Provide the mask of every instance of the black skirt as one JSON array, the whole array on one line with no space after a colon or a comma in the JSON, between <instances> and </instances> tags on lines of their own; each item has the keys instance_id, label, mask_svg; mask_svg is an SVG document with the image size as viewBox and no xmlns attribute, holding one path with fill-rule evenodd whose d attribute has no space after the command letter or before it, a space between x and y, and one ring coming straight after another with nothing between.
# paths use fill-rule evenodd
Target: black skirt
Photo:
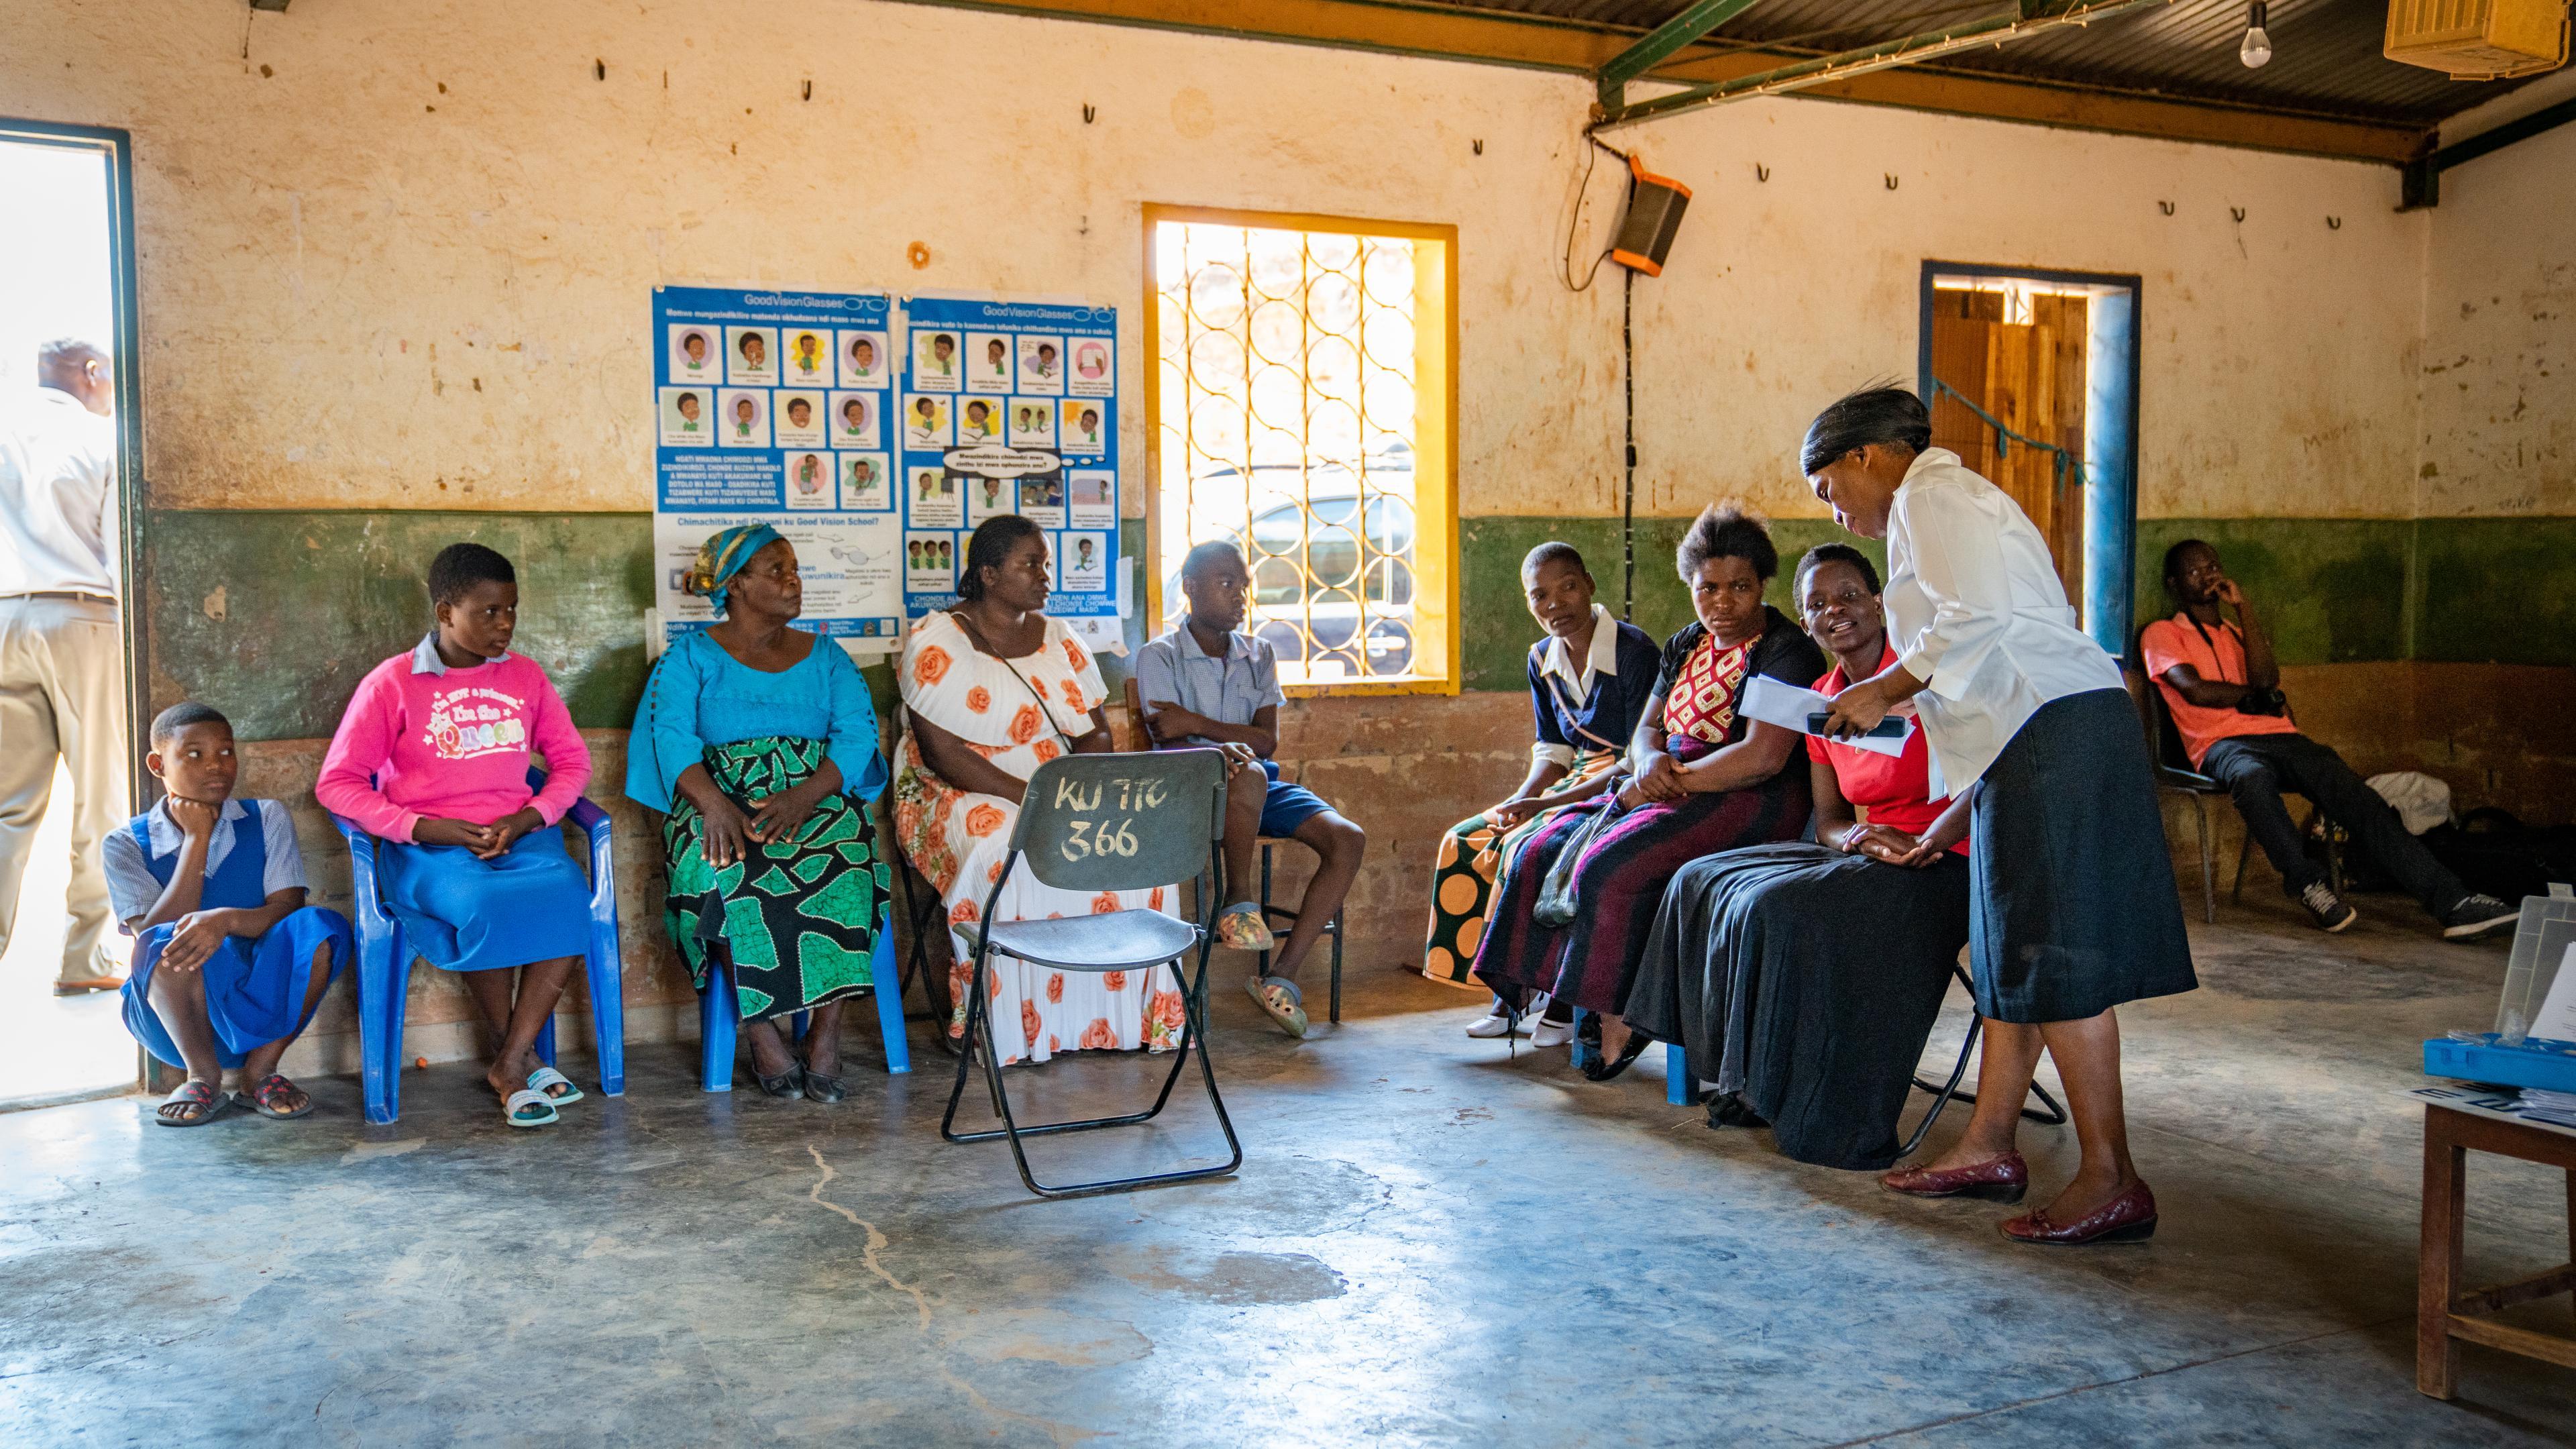
<instances>
[{"instance_id":1,"label":"black skirt","mask_svg":"<svg viewBox=\"0 0 2576 1449\"><path fill-rule=\"evenodd\" d=\"M1630 1025L1685 1049L1693 1073L1739 1095L1772 1124L1780 1151L1802 1162L1847 1169L1884 1169L1899 1155L1898 1124L1914 1073L1969 930L1970 865L1955 854L1918 871L1814 845L1792 843L1750 847L1699 859L1677 873L1665 893L1624 1014Z\"/></svg>"},{"instance_id":2,"label":"black skirt","mask_svg":"<svg viewBox=\"0 0 2576 1449\"><path fill-rule=\"evenodd\" d=\"M2061 697L2032 714L1983 776L1973 811L1971 833L1974 888L1970 943L1979 1012L1993 1020L2023 1024L2083 1020L2130 1001L2194 990L2197 984L2138 716L2125 690L2102 689Z\"/></svg>"}]
</instances>

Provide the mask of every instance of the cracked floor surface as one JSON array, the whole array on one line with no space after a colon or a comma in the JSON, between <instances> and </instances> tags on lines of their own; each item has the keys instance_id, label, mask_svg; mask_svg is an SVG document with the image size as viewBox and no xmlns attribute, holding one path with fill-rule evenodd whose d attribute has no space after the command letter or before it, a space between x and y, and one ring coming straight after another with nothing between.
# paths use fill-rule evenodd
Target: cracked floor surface
<instances>
[{"instance_id":1,"label":"cracked floor surface","mask_svg":"<svg viewBox=\"0 0 2576 1449\"><path fill-rule=\"evenodd\" d=\"M1663 1101L1654 1055L1619 1083L1587 1084L1552 1054L1465 1039L1475 999L1386 970L1354 972L1347 1022L1298 1045L1269 1032L1219 964L1217 1066L1249 1158L1237 1178L1071 1203L1031 1199L1000 1144L945 1146L935 1134L949 1067L915 1024L916 1076L889 1080L860 1045L841 1107L695 1091L688 1048L635 1049L627 1097L579 1103L554 1130L511 1132L464 1064L412 1073L399 1125L365 1128L353 1080L314 1083L321 1111L296 1124L232 1116L202 1131L159 1130L131 1097L0 1117L0 1440L48 1444L699 1445L771 1441L871 1444L2067 1444L2562 1445L2576 1440L2576 1374L2464 1345L2461 1401L2437 1405L2411 1388L2414 1281L2420 1038L2492 1016L2504 952L2433 943L2402 901L2372 898L2356 931L2328 939L2268 901L2193 927L2204 989L2124 1011L2135 1150L2164 1210L2151 1246L2050 1253L1999 1240L1995 1205L1892 1199L1864 1175L1804 1167ZM2569 1240L2557 1175L2472 1155L2470 1278L2494 1283L2564 1259ZM1183 1088L1162 1125L1035 1144L1040 1172L1145 1171L1223 1151L1205 1106ZM1083 1056L1012 1075L1030 1117L1094 1110L1156 1078L1159 1063ZM2043 1191L2073 1167L2071 1137L2034 1126L2022 1141ZM1947 1057L1963 1019L1955 993L1926 1061ZM2517 1311L2564 1330L2566 1299Z\"/></svg>"}]
</instances>

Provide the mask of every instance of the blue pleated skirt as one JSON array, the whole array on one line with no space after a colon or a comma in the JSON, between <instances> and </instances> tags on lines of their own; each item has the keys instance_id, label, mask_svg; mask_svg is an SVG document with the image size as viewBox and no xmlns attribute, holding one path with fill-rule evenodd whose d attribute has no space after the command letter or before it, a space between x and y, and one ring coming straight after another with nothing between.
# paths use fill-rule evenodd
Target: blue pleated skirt
<instances>
[{"instance_id":1,"label":"blue pleated skirt","mask_svg":"<svg viewBox=\"0 0 2576 1449\"><path fill-rule=\"evenodd\" d=\"M318 946L330 944L330 973L337 977L352 957L351 923L336 910L307 906L289 914L256 940L230 936L202 965L207 1009L223 1068L239 1068L250 1051L301 1031L307 1021L303 1008L310 981L310 965ZM123 994L123 1019L130 1032L156 1059L173 1067L185 1067L183 1056L149 1001L152 976L177 927L175 922L152 927L139 938Z\"/></svg>"},{"instance_id":2,"label":"blue pleated skirt","mask_svg":"<svg viewBox=\"0 0 2576 1449\"><path fill-rule=\"evenodd\" d=\"M383 898L406 932L410 948L437 967L459 972L508 968L548 959L586 954L590 938L590 887L565 850L558 829L542 828L526 834L502 856L485 862L464 847L382 842L378 857Z\"/></svg>"}]
</instances>

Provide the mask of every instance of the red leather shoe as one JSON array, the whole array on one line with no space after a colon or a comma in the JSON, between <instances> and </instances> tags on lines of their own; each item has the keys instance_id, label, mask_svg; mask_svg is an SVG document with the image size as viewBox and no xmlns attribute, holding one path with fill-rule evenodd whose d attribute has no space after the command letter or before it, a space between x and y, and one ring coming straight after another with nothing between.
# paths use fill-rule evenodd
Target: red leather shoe
<instances>
[{"instance_id":1,"label":"red leather shoe","mask_svg":"<svg viewBox=\"0 0 2576 1449\"><path fill-rule=\"evenodd\" d=\"M2019 1152L2008 1152L1985 1162L1955 1169L1912 1168L1895 1170L1883 1175L1879 1182L1886 1191L1927 1198L1963 1196L2007 1203L2019 1203L2027 1191L2029 1173L2025 1162Z\"/></svg>"},{"instance_id":2,"label":"red leather shoe","mask_svg":"<svg viewBox=\"0 0 2576 1449\"><path fill-rule=\"evenodd\" d=\"M2002 1223L1999 1230L2007 1237L2025 1243L2060 1246L2139 1242L2151 1239L2157 1223L2157 1208L2151 1189L2141 1180L2097 1209L2072 1223L2060 1224L2050 1219L2043 1208Z\"/></svg>"}]
</instances>

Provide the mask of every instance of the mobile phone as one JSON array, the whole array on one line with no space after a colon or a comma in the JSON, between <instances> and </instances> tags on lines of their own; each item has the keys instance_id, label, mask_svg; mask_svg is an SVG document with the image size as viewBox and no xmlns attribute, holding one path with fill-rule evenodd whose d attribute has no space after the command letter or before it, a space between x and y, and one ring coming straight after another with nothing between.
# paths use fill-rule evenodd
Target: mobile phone
<instances>
[{"instance_id":1,"label":"mobile phone","mask_svg":"<svg viewBox=\"0 0 2576 1449\"><path fill-rule=\"evenodd\" d=\"M1900 739L1906 735L1906 721L1900 716L1890 715L1885 717L1875 726L1860 733L1859 737L1890 739ZM1810 734L1823 735L1830 716L1825 713L1812 713L1807 716L1807 730Z\"/></svg>"}]
</instances>

